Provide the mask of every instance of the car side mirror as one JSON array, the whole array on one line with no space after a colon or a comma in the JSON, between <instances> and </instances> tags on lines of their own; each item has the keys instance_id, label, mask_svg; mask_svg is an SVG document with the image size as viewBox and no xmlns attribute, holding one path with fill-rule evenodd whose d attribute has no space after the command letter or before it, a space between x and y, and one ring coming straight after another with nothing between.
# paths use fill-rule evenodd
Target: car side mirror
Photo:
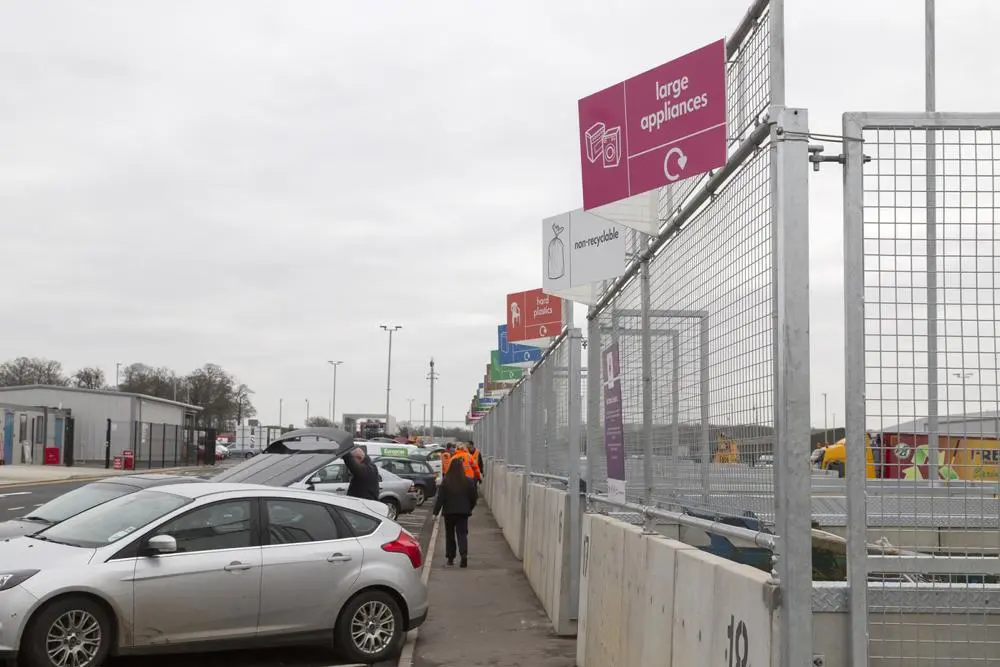
<instances>
[{"instance_id":1,"label":"car side mirror","mask_svg":"<svg viewBox=\"0 0 1000 667\"><path fill-rule=\"evenodd\" d=\"M177 544L176 539L172 536L164 534L154 536L147 541L147 550L150 555L157 555L168 554L177 552Z\"/></svg>"},{"instance_id":2,"label":"car side mirror","mask_svg":"<svg viewBox=\"0 0 1000 667\"><path fill-rule=\"evenodd\" d=\"M322 480L319 474L315 474L307 480L307 485L313 485L318 484L322 482Z\"/></svg>"}]
</instances>

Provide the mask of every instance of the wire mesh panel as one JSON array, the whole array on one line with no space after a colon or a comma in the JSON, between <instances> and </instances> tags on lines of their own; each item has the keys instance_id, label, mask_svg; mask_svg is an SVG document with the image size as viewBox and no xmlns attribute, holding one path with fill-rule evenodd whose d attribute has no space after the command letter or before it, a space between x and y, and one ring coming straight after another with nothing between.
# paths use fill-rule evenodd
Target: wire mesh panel
<instances>
[{"instance_id":1,"label":"wire mesh panel","mask_svg":"<svg viewBox=\"0 0 1000 667\"><path fill-rule=\"evenodd\" d=\"M864 140L849 158L845 211L849 241L845 257L848 306L847 345L863 352L848 358L848 396L862 396L855 419L848 421L848 485L865 490L868 505L852 514L849 534L859 553L866 553L868 652L871 666L1000 665L1000 414L998 410L998 305L1000 301L1000 220L996 219L1000 173L1000 115L853 114L844 118L847 141ZM871 162L863 165L860 149Z\"/></svg>"}]
</instances>

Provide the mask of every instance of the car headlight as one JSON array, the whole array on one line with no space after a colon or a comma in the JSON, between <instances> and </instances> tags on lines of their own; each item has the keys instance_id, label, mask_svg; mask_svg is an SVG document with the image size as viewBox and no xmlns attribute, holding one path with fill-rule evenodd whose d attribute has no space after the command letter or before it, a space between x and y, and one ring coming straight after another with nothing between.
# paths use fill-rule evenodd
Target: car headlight
<instances>
[{"instance_id":1,"label":"car headlight","mask_svg":"<svg viewBox=\"0 0 1000 667\"><path fill-rule=\"evenodd\" d=\"M0 591L11 589L19 585L40 571L36 569L34 570L0 571Z\"/></svg>"}]
</instances>

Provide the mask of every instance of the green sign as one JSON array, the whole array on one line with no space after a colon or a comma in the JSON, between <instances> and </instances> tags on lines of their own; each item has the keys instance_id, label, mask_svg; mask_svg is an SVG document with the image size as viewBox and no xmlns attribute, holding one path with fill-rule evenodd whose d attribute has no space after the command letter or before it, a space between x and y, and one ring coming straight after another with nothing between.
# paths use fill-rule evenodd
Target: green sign
<instances>
[{"instance_id":1,"label":"green sign","mask_svg":"<svg viewBox=\"0 0 1000 667\"><path fill-rule=\"evenodd\" d=\"M380 456L395 457L408 457L408 451L406 447L393 447L390 446L386 447L382 447Z\"/></svg>"},{"instance_id":2,"label":"green sign","mask_svg":"<svg viewBox=\"0 0 1000 667\"><path fill-rule=\"evenodd\" d=\"M500 382L511 381L520 379L523 373L523 369L515 366L503 366L499 364L499 350L491 351L490 378L491 382Z\"/></svg>"}]
</instances>

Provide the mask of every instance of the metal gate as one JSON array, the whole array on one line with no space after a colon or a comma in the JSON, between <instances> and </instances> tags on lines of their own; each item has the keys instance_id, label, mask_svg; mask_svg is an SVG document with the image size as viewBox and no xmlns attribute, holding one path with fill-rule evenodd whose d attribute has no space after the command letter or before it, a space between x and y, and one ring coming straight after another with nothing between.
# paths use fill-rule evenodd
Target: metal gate
<instances>
[{"instance_id":1,"label":"metal gate","mask_svg":"<svg viewBox=\"0 0 1000 667\"><path fill-rule=\"evenodd\" d=\"M845 173L845 329L847 424L847 518L852 662L854 666L1000 665L1000 502L997 498L1000 463L998 337L1000 326L1000 114L928 113L850 113L844 115Z\"/></svg>"}]
</instances>

